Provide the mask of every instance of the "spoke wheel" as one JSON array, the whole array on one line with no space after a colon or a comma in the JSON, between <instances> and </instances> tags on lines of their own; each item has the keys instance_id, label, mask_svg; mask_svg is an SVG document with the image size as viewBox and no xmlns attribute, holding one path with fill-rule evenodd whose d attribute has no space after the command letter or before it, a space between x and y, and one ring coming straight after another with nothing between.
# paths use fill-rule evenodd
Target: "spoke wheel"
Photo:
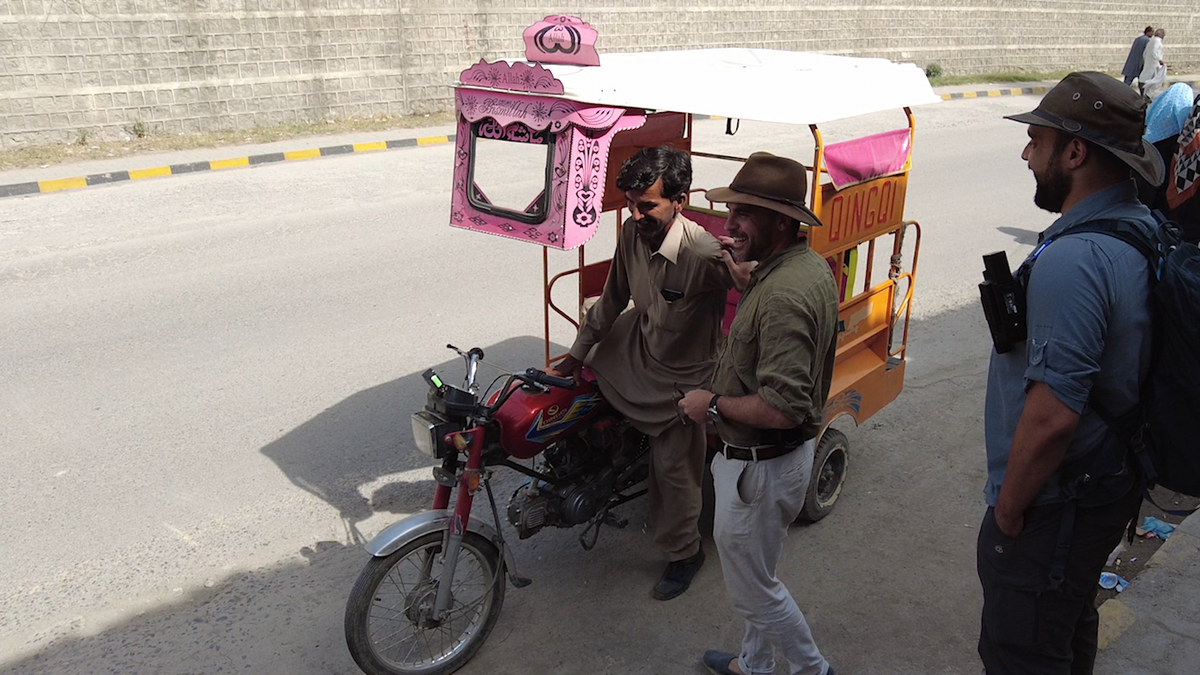
<instances>
[{"instance_id":1,"label":"spoke wheel","mask_svg":"<svg viewBox=\"0 0 1200 675\"><path fill-rule=\"evenodd\" d=\"M442 555L443 532L434 532L411 540L389 556L371 558L355 584L346 609L345 626L348 648L359 667L370 675L446 675L463 666L482 645L498 619L505 590L503 571L496 546L480 535L468 532L464 537L451 588L448 609L440 620L433 620L433 609L443 578Z\"/></svg>"},{"instance_id":2,"label":"spoke wheel","mask_svg":"<svg viewBox=\"0 0 1200 675\"><path fill-rule=\"evenodd\" d=\"M814 452L813 470L800 519L812 522L819 521L831 512L840 495L845 483L848 464L848 441L843 433L830 427L824 433Z\"/></svg>"}]
</instances>

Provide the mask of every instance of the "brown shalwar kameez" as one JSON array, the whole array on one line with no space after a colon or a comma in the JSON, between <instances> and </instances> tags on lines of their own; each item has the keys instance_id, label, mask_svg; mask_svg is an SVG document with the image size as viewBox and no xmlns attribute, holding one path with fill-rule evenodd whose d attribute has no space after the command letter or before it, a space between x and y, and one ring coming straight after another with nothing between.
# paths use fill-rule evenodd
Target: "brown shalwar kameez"
<instances>
[{"instance_id":1,"label":"brown shalwar kameez","mask_svg":"<svg viewBox=\"0 0 1200 675\"><path fill-rule=\"evenodd\" d=\"M733 282L720 256L720 243L700 226L677 215L658 251L653 251L636 234L636 228L630 220L623 226L602 296L589 312L569 354L585 362L595 373L604 397L641 431L651 436L650 518L657 544L671 562L696 555L700 546L698 523L705 452L704 425L682 424L675 406L682 392L708 386L714 367L727 291Z\"/></svg>"}]
</instances>

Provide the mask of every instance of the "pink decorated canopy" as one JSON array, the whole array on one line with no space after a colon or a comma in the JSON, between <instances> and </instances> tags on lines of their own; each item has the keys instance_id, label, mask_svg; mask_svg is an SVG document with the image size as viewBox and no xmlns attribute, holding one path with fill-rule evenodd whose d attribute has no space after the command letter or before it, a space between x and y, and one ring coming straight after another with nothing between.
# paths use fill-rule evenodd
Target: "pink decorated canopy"
<instances>
[{"instance_id":1,"label":"pink decorated canopy","mask_svg":"<svg viewBox=\"0 0 1200 675\"><path fill-rule=\"evenodd\" d=\"M647 109L760 121L810 125L881 111L940 101L919 67L884 60L746 48L606 54L603 67L595 50L596 31L577 17L551 15L525 30L526 61L479 62L462 72L456 88L458 127L451 225L564 249L576 248L594 236L602 207L610 149L617 133L645 125ZM904 130L826 146L824 162L837 189L851 189L857 184L904 171L909 155L909 132ZM492 156L507 166L510 155L534 158L519 170L492 172L478 181L479 149L504 143L538 145L552 149L540 155L501 146ZM509 199L517 183L537 194L526 206L504 207L493 202L485 189ZM672 86L666 87L646 73L672 73ZM530 179L530 173L545 173L545 185L539 189ZM542 156L546 159L544 172L534 168Z\"/></svg>"}]
</instances>

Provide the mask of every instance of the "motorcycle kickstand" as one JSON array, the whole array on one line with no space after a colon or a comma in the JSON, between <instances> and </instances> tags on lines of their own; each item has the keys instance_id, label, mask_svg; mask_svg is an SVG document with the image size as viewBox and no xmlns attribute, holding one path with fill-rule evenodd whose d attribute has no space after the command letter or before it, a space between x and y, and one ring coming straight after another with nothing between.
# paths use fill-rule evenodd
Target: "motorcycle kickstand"
<instances>
[{"instance_id":1,"label":"motorcycle kickstand","mask_svg":"<svg viewBox=\"0 0 1200 675\"><path fill-rule=\"evenodd\" d=\"M628 520L613 513L607 507L600 513L596 515L589 523L587 528L580 534L579 539L582 548L588 551L592 550L598 540L600 529L602 525L608 525L617 529L624 529L628 524Z\"/></svg>"},{"instance_id":2,"label":"motorcycle kickstand","mask_svg":"<svg viewBox=\"0 0 1200 675\"><path fill-rule=\"evenodd\" d=\"M620 516L610 511L605 511L602 517L603 524L608 525L616 529L624 529L628 524L628 519Z\"/></svg>"},{"instance_id":3,"label":"motorcycle kickstand","mask_svg":"<svg viewBox=\"0 0 1200 675\"><path fill-rule=\"evenodd\" d=\"M493 493L489 480L485 480L484 483L496 526L496 532L499 539L508 574L509 582L516 588L523 588L531 584L532 580L517 573L515 567L515 559L511 550L504 538L502 531L502 525L499 519L498 512Z\"/></svg>"}]
</instances>

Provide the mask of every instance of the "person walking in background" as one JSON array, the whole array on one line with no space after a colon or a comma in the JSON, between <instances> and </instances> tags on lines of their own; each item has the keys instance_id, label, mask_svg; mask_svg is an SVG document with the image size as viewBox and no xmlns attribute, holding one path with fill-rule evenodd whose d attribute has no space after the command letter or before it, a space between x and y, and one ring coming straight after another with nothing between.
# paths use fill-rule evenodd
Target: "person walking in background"
<instances>
[{"instance_id":1,"label":"person walking in background","mask_svg":"<svg viewBox=\"0 0 1200 675\"><path fill-rule=\"evenodd\" d=\"M1163 61L1164 52L1163 43L1165 36L1165 30L1159 27L1146 44L1143 54L1143 65L1142 70L1138 77L1139 83L1139 92L1145 94L1145 84L1154 77L1158 68L1165 65Z\"/></svg>"},{"instance_id":2,"label":"person walking in background","mask_svg":"<svg viewBox=\"0 0 1200 675\"><path fill-rule=\"evenodd\" d=\"M1122 71L1125 86L1130 86L1134 80L1139 76L1143 68L1143 59L1146 45L1153 34L1153 30L1152 26L1148 26L1144 29L1144 33L1136 38L1133 42Z\"/></svg>"}]
</instances>

